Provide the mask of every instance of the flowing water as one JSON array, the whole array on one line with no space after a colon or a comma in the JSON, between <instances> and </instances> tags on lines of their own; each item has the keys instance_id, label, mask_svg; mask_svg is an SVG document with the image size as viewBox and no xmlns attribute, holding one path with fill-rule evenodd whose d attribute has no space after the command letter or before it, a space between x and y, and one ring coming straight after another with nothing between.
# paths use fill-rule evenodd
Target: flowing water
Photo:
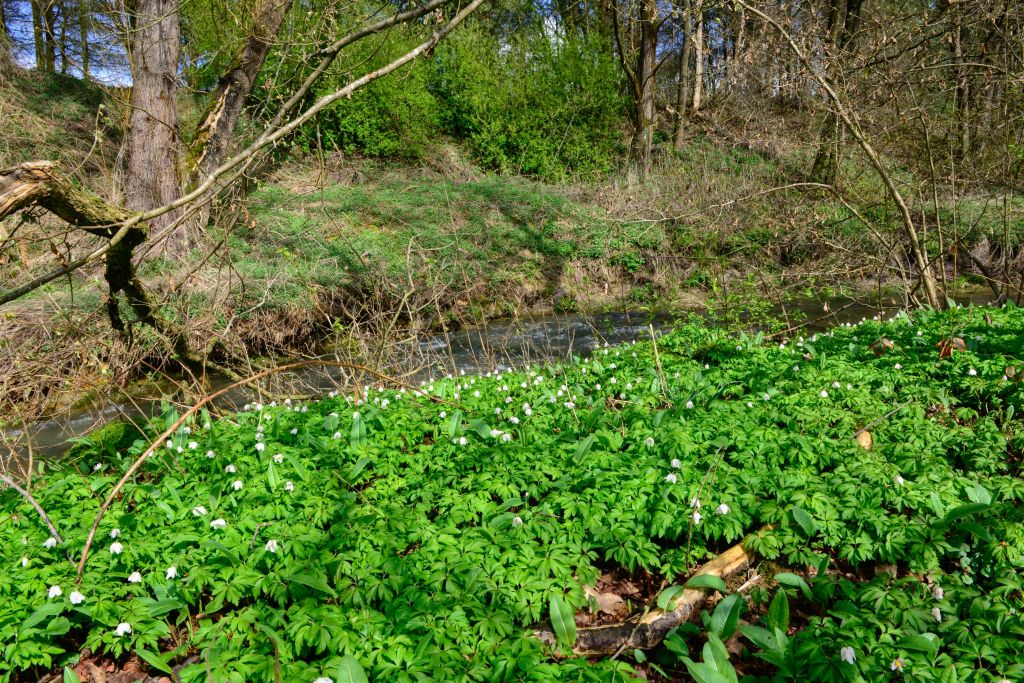
<instances>
[{"instance_id":1,"label":"flowing water","mask_svg":"<svg viewBox=\"0 0 1024 683\"><path fill-rule=\"evenodd\" d=\"M403 364L388 371L404 375L409 382L461 371L467 374L562 359L575 355L585 355L599 346L648 339L672 324L673 318L663 314L617 312L589 316L574 314L553 314L514 319L497 319L479 327L434 335L425 335L411 341L402 350ZM7 443L18 443L14 457L26 457L26 443L31 443L35 456L56 457L68 449L71 440L113 420L143 420L163 409L162 397L154 396L124 403L110 403L81 409L65 417L37 422L29 426L27 432L12 429L5 434ZM893 313L901 308L902 302L894 298L884 299L880 307L840 297L827 300L806 299L787 306L787 314L799 313L807 319L806 331L819 331L835 325ZM346 379L338 369L316 367L283 374L283 380L302 387L304 392L325 393L344 384ZM240 389L228 393L221 401L220 408L227 410L255 399L250 390ZM991 297L987 291L970 290L953 297L960 304L985 304ZM5 459L12 455L0 444L0 458ZM324 358L333 357L330 349L325 349Z\"/></svg>"}]
</instances>

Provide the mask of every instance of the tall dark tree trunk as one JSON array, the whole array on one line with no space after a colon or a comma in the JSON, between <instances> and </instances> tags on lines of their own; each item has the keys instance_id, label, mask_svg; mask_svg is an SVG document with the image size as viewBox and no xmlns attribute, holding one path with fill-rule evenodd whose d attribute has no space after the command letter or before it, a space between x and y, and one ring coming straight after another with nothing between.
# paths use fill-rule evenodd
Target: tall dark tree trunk
<instances>
[{"instance_id":1,"label":"tall dark tree trunk","mask_svg":"<svg viewBox=\"0 0 1024 683\"><path fill-rule=\"evenodd\" d=\"M78 13L80 40L81 69L83 78L88 79L90 74L89 32L91 28L92 20L91 9L87 0L79 0Z\"/></svg>"},{"instance_id":2,"label":"tall dark tree trunk","mask_svg":"<svg viewBox=\"0 0 1024 683\"><path fill-rule=\"evenodd\" d=\"M853 48L853 41L859 28L862 0L846 0L844 9L841 5L842 0L831 0L830 11L827 24L829 35L826 42L832 46L829 57L829 71L833 70L835 64L843 60ZM818 148L810 175L811 181L832 185L837 184L839 172L839 160L841 156L844 138L844 128L834 111L828 111L821 129Z\"/></svg>"},{"instance_id":3,"label":"tall dark tree trunk","mask_svg":"<svg viewBox=\"0 0 1024 683\"><path fill-rule=\"evenodd\" d=\"M44 4L42 8L42 20L43 24L42 29L44 42L43 46L44 62L44 69L48 72L54 72L56 63L55 27L56 21L54 3L50 0L42 0Z\"/></svg>"},{"instance_id":4,"label":"tall dark tree trunk","mask_svg":"<svg viewBox=\"0 0 1024 683\"><path fill-rule=\"evenodd\" d=\"M690 0L680 0L677 4L677 8L683 28L683 45L680 52L677 80L676 112L674 134L674 145L678 149L683 147L685 135L685 123L689 104L690 84L690 63L693 57L693 40L690 28Z\"/></svg>"},{"instance_id":5,"label":"tall dark tree trunk","mask_svg":"<svg viewBox=\"0 0 1024 683\"><path fill-rule=\"evenodd\" d=\"M34 50L36 69L40 71L45 71L45 49L42 16L42 0L31 0L30 4L32 15Z\"/></svg>"},{"instance_id":6,"label":"tall dark tree trunk","mask_svg":"<svg viewBox=\"0 0 1024 683\"><path fill-rule=\"evenodd\" d=\"M703 0L694 0L694 19L695 23L694 38L694 84L692 102L692 110L695 114L701 110L703 94L705 48L704 41L705 25Z\"/></svg>"},{"instance_id":7,"label":"tall dark tree trunk","mask_svg":"<svg viewBox=\"0 0 1024 683\"><path fill-rule=\"evenodd\" d=\"M656 54L659 23L657 4L656 0L645 0L641 6L640 31L640 54L634 87L635 125L633 152L635 163L642 174L646 174L650 169L652 157L653 140L656 124L655 97L656 87L655 71L657 66Z\"/></svg>"},{"instance_id":8,"label":"tall dark tree trunk","mask_svg":"<svg viewBox=\"0 0 1024 683\"><path fill-rule=\"evenodd\" d=\"M147 210L164 205L178 198L181 192L181 162L177 97L180 33L178 0L137 0L131 19L131 61L133 80L130 123L126 195L126 207L131 210ZM178 219L179 213L172 211L150 221L151 234L156 234ZM167 244L169 250L181 246L182 242L172 235Z\"/></svg>"}]
</instances>

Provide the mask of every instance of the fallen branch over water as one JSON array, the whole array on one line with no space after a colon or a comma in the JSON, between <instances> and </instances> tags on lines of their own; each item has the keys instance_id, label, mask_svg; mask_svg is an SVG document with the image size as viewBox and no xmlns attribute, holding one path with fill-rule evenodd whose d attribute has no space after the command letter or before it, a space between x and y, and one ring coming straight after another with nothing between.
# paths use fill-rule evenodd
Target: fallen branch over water
<instances>
[{"instance_id":1,"label":"fallen branch over water","mask_svg":"<svg viewBox=\"0 0 1024 683\"><path fill-rule=\"evenodd\" d=\"M674 609L668 611L655 608L622 623L577 629L577 637L572 649L574 656L605 656L629 649L647 650L656 647L671 630L690 620L697 615L706 597L705 591L687 588L676 601ZM707 574L727 579L747 569L754 555L740 543L727 550L699 568L693 575ZM557 650L557 638L551 629L534 632L535 637Z\"/></svg>"}]
</instances>

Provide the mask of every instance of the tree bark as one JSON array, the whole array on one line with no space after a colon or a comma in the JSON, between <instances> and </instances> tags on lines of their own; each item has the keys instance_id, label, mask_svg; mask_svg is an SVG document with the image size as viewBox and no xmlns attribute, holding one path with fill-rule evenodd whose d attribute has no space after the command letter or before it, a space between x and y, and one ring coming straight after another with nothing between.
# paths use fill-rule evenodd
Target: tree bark
<instances>
[{"instance_id":1,"label":"tree bark","mask_svg":"<svg viewBox=\"0 0 1024 683\"><path fill-rule=\"evenodd\" d=\"M45 52L43 35L42 18L42 0L31 0L30 4L32 15L34 50L36 69L40 71L45 71Z\"/></svg>"},{"instance_id":2,"label":"tree bark","mask_svg":"<svg viewBox=\"0 0 1024 683\"><path fill-rule=\"evenodd\" d=\"M696 25L695 29L694 44L695 63L694 68L694 85L692 101L692 111L695 113L699 112L702 104L704 72L704 23L703 0L695 0L694 11Z\"/></svg>"},{"instance_id":3,"label":"tree bark","mask_svg":"<svg viewBox=\"0 0 1024 683\"><path fill-rule=\"evenodd\" d=\"M690 77L690 62L693 56L693 40L690 28L690 0L681 0L677 4L683 30L683 44L680 54L678 72L678 84L676 103L676 113L674 135L674 144L677 149L681 149L684 145L686 116L689 103Z\"/></svg>"},{"instance_id":4,"label":"tree bark","mask_svg":"<svg viewBox=\"0 0 1024 683\"><path fill-rule=\"evenodd\" d=\"M190 147L190 175L200 178L207 175L223 162L235 127L258 74L291 4L291 0L263 0L259 6L251 32L229 69L220 79Z\"/></svg>"},{"instance_id":5,"label":"tree bark","mask_svg":"<svg viewBox=\"0 0 1024 683\"><path fill-rule=\"evenodd\" d=\"M42 18L44 69L51 73L55 71L56 58L55 41L55 18L54 5L51 0L42 0L43 4L42 9Z\"/></svg>"},{"instance_id":6,"label":"tree bark","mask_svg":"<svg viewBox=\"0 0 1024 683\"><path fill-rule=\"evenodd\" d=\"M840 8L840 0L832 0L827 25L829 35L826 44L830 45L827 73L832 73L835 63L848 56L853 47L853 40L859 28L862 0L847 0L844 10ZM810 181L825 184L834 185L838 182L839 160L842 152L844 129L834 111L830 110L826 115L819 137L819 145L810 175Z\"/></svg>"},{"instance_id":7,"label":"tree bark","mask_svg":"<svg viewBox=\"0 0 1024 683\"><path fill-rule=\"evenodd\" d=\"M655 96L656 84L655 73L657 65L656 55L659 23L657 4L656 0L644 0L641 6L640 29L640 55L636 74L635 95L635 116L634 157L637 165L644 176L650 170L655 126Z\"/></svg>"},{"instance_id":8,"label":"tree bark","mask_svg":"<svg viewBox=\"0 0 1024 683\"><path fill-rule=\"evenodd\" d=\"M91 26L91 22L92 18L88 0L79 0L78 11L80 38L81 62L81 68L83 79L90 79L89 33Z\"/></svg>"},{"instance_id":9,"label":"tree bark","mask_svg":"<svg viewBox=\"0 0 1024 683\"><path fill-rule=\"evenodd\" d=\"M178 0L138 0L131 18L131 54L133 79L127 172L126 205L129 210L147 210L168 204L181 196L181 186L179 130L177 94L180 33ZM168 238L165 252L189 247L190 239L185 226L178 226ZM179 219L180 211L171 211L153 219L150 227L159 232Z\"/></svg>"}]
</instances>

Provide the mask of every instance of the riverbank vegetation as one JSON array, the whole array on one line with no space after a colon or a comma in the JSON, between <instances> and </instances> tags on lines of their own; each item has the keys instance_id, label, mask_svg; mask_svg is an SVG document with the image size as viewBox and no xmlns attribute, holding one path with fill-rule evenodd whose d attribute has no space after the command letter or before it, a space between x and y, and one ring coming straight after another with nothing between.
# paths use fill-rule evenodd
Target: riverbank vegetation
<instances>
[{"instance_id":1,"label":"riverbank vegetation","mask_svg":"<svg viewBox=\"0 0 1024 683\"><path fill-rule=\"evenodd\" d=\"M435 378L413 389L368 376L363 389L310 402L252 405L236 415L166 413L124 452L80 451L76 460L49 464L31 483L32 495L55 526L50 531L26 500L8 490L2 499L3 676L5 680L112 661L136 671L178 671L181 680L359 680L359 670L372 680L588 680L671 679L688 670L699 681L736 680L736 673L776 680L1013 680L1023 674L1019 611L1024 547L1021 485L1024 315L1013 308L917 312L795 339L734 334L692 323L651 342L602 349L571 364ZM675 629L660 647L589 660L569 656L577 627L620 621L669 604L695 567L739 541L755 558L750 572L726 584L698 582L725 595L704 625ZM164 427L173 427L134 476L119 482ZM532 634L553 621L559 644L549 648ZM119 487L87 548L92 518Z\"/></svg>"}]
</instances>

